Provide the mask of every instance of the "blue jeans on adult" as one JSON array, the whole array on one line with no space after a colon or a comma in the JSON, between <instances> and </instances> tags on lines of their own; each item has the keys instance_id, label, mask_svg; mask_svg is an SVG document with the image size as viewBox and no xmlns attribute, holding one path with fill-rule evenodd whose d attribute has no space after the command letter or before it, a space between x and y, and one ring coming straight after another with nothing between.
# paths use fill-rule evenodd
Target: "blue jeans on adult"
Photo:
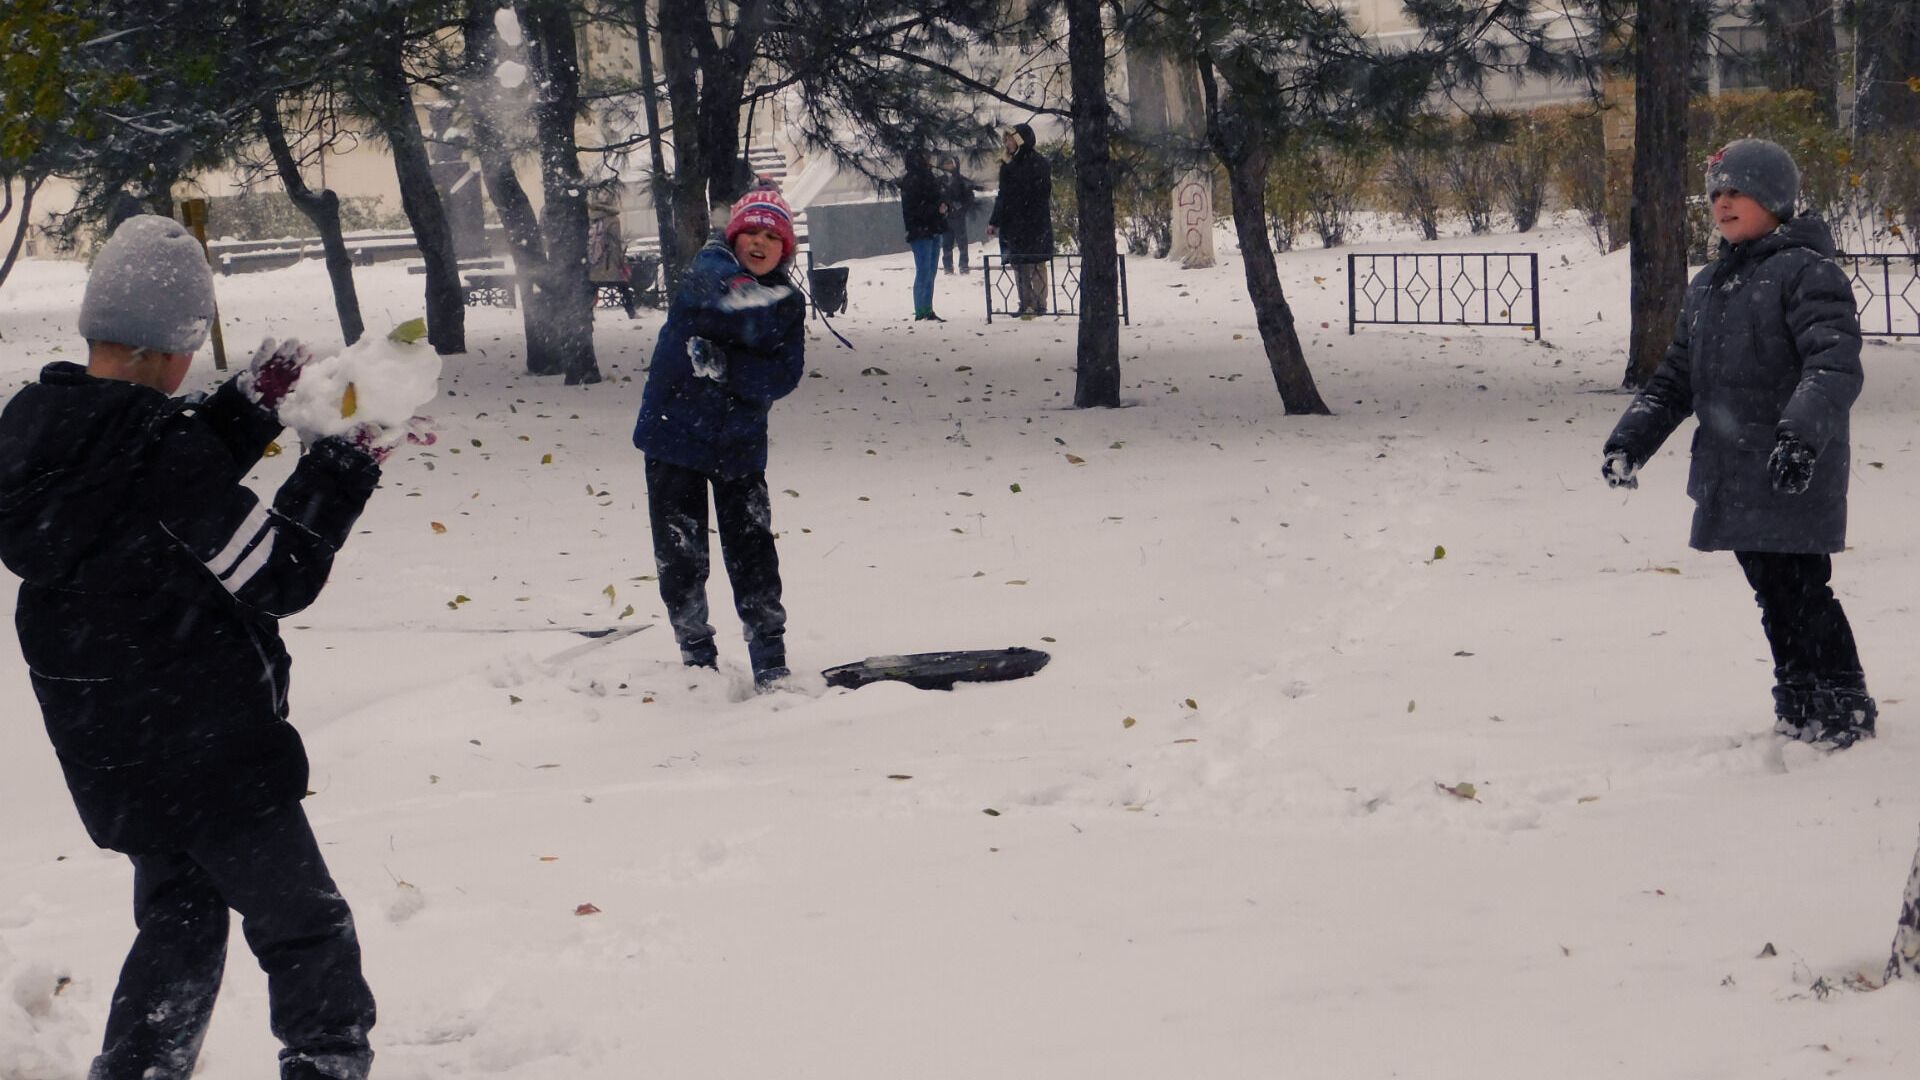
<instances>
[{"instance_id":1,"label":"blue jeans on adult","mask_svg":"<svg viewBox=\"0 0 1920 1080\"><path fill-rule=\"evenodd\" d=\"M922 239L910 240L910 247L914 256L915 272L913 287L913 299L916 315L923 315L932 311L934 286L940 255L941 237L937 234Z\"/></svg>"}]
</instances>

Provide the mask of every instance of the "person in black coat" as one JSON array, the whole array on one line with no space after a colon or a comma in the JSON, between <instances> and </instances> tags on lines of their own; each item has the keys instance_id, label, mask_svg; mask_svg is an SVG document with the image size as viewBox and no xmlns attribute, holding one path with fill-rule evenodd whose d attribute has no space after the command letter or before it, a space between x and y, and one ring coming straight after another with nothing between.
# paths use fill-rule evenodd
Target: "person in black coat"
<instances>
[{"instance_id":1,"label":"person in black coat","mask_svg":"<svg viewBox=\"0 0 1920 1080\"><path fill-rule=\"evenodd\" d=\"M1696 504L1690 545L1701 550L1733 550L1755 592L1774 660L1776 731L1818 745L1843 748L1874 734L1877 707L1867 687L1850 624L1830 586L1831 554L1844 550L1850 465L1849 410L1861 390L1860 333L1851 282L1835 261L1831 232L1819 219L1794 215L1800 175L1787 151L1769 141L1746 139L1733 142L1711 158L1706 183L1721 240L1718 257L1692 279L1673 341L1648 384L1635 398L1604 445L1603 475L1613 486L1636 487L1636 472L1688 415L1698 417L1687 489Z\"/></svg>"},{"instance_id":2,"label":"person in black coat","mask_svg":"<svg viewBox=\"0 0 1920 1080\"><path fill-rule=\"evenodd\" d=\"M911 151L906 158L906 169L899 182L901 206L907 240L914 259L913 301L916 320L944 321L933 311L933 292L942 238L947 228L943 184L933 169L928 155Z\"/></svg>"},{"instance_id":3,"label":"person in black coat","mask_svg":"<svg viewBox=\"0 0 1920 1080\"><path fill-rule=\"evenodd\" d=\"M282 1042L282 1080L363 1080L371 1060L367 1034L376 1019L349 908L333 883L300 804L307 792L308 762L298 732L287 722L290 661L276 622L313 602L380 475L375 429L315 440L267 506L241 482L282 428L275 411L310 355L295 343L264 345L249 368L202 400L174 397L214 316L212 279L198 241L170 219L147 215L127 219L98 253L78 320L89 347L87 365L53 362L0 411L0 561L21 578L15 624L43 719L82 821L95 843L131 856L137 933L112 999L103 1046L89 1080L186 1080L193 1069L224 971L230 908L242 913L248 943L268 975L272 1028Z\"/></svg>"},{"instance_id":4,"label":"person in black coat","mask_svg":"<svg viewBox=\"0 0 1920 1080\"><path fill-rule=\"evenodd\" d=\"M776 190L756 187L735 203L722 239L703 246L684 275L656 341L632 441L644 454L650 522L659 587L685 665L716 668L718 657L705 588L709 572L708 493L711 488L723 554L757 687L769 688L789 675L784 639L786 620L767 482L768 418L772 403L793 392L803 377L806 305L786 274L797 245L791 212Z\"/></svg>"},{"instance_id":5,"label":"person in black coat","mask_svg":"<svg viewBox=\"0 0 1920 1080\"><path fill-rule=\"evenodd\" d=\"M947 229L942 238L942 259L944 271L949 274L954 273L956 248L960 274L969 273L969 218L976 200L974 183L960 172L958 160L951 156L944 158L941 166L944 210Z\"/></svg>"},{"instance_id":6,"label":"person in black coat","mask_svg":"<svg viewBox=\"0 0 1920 1080\"><path fill-rule=\"evenodd\" d=\"M1025 123L1016 125L1003 137L1009 159L1000 167L999 190L987 230L988 238L1000 237L1002 254L1015 271L1020 315L1044 315L1049 288L1047 270L1055 248L1051 218L1052 169L1036 148L1034 131Z\"/></svg>"}]
</instances>

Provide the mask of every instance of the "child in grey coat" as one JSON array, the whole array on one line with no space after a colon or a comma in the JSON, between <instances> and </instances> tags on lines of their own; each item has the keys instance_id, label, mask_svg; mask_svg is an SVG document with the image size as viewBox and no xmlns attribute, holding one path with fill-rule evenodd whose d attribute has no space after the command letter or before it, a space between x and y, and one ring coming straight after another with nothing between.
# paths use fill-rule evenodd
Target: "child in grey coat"
<instances>
[{"instance_id":1,"label":"child in grey coat","mask_svg":"<svg viewBox=\"0 0 1920 1080\"><path fill-rule=\"evenodd\" d=\"M1830 586L1831 554L1844 549L1849 471L1849 410L1862 386L1859 324L1849 279L1834 261L1832 233L1819 219L1795 214L1799 171L1784 148L1762 139L1731 142L1709 160L1706 188L1721 239L1718 257L1692 279L1675 335L1654 375L1624 413L1604 446L1603 475L1613 487L1636 487L1635 473L1689 414L1698 417L1687 492L1696 504L1690 543L1696 550L1732 550L1755 591L1774 661L1776 729L1780 734L1837 750L1874 734L1877 706L1869 695L1851 627Z\"/></svg>"}]
</instances>

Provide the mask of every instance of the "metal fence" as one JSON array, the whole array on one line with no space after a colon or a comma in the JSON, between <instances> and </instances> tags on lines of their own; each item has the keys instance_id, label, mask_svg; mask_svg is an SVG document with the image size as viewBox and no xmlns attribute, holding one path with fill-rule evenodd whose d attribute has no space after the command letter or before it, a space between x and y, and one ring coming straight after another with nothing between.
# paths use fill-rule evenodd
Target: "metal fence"
<instances>
[{"instance_id":1,"label":"metal fence","mask_svg":"<svg viewBox=\"0 0 1920 1080\"><path fill-rule=\"evenodd\" d=\"M1446 253L1430 254L1380 253L1348 255L1348 286L1349 334L1360 324L1513 326L1532 331L1537 340L1541 335L1538 256L1533 253Z\"/></svg>"},{"instance_id":2,"label":"metal fence","mask_svg":"<svg viewBox=\"0 0 1920 1080\"><path fill-rule=\"evenodd\" d=\"M996 315L1018 317L1027 313L1060 317L1077 317L1080 313L1082 261L1079 254L1059 254L1048 256L1010 256L982 255L981 264L987 321L991 323ZM1117 256L1120 318L1130 326L1130 307L1125 255ZM1023 312L1019 276L1023 273L1030 275L1029 292L1036 299L1041 298L1039 311Z\"/></svg>"},{"instance_id":3,"label":"metal fence","mask_svg":"<svg viewBox=\"0 0 1920 1080\"><path fill-rule=\"evenodd\" d=\"M1836 257L1850 278L1858 306L1861 331L1864 336L1920 336L1920 255L1920 253L1841 253Z\"/></svg>"}]
</instances>

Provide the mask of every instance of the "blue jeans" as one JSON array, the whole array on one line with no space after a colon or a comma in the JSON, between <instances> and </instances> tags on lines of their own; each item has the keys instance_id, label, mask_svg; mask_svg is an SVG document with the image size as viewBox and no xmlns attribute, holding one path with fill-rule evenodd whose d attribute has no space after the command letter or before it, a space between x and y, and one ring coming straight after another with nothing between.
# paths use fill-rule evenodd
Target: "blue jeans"
<instances>
[{"instance_id":1,"label":"blue jeans","mask_svg":"<svg viewBox=\"0 0 1920 1080\"><path fill-rule=\"evenodd\" d=\"M909 241L914 258L915 272L913 288L913 298L916 315L932 311L935 276L938 269L941 244L941 235Z\"/></svg>"}]
</instances>

